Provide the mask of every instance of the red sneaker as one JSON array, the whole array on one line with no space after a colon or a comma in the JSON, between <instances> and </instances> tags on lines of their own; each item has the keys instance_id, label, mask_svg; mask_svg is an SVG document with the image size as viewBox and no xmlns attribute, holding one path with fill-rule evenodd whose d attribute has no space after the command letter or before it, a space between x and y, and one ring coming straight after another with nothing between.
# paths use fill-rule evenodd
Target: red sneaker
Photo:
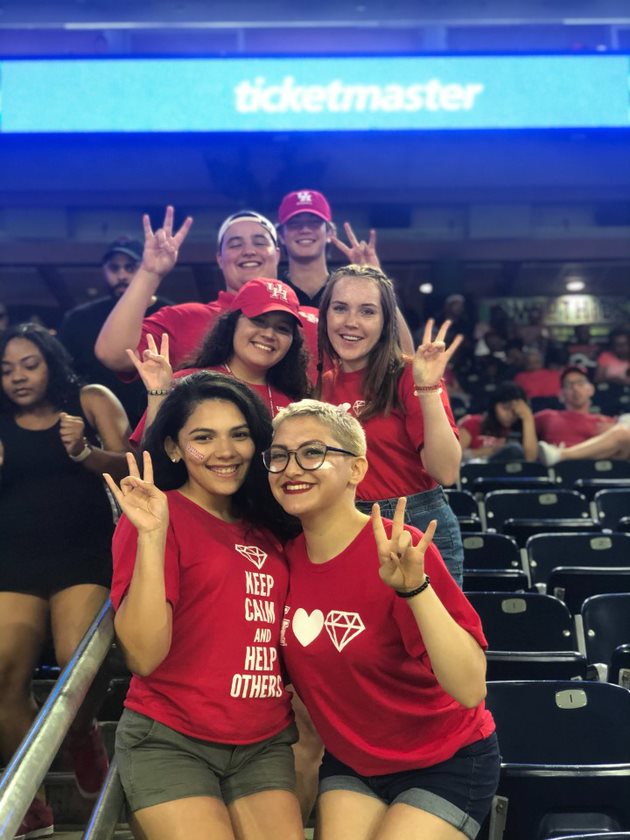
<instances>
[{"instance_id":1,"label":"red sneaker","mask_svg":"<svg viewBox=\"0 0 630 840\"><path fill-rule=\"evenodd\" d=\"M77 788L84 798L92 799L97 797L105 779L109 768L109 761L98 722L94 721L89 731L79 736L73 735L68 738L67 747L72 760Z\"/></svg>"},{"instance_id":2,"label":"red sneaker","mask_svg":"<svg viewBox=\"0 0 630 840\"><path fill-rule=\"evenodd\" d=\"M54 832L54 822L52 808L36 797L31 804L13 840L34 840L37 838L52 836Z\"/></svg>"}]
</instances>

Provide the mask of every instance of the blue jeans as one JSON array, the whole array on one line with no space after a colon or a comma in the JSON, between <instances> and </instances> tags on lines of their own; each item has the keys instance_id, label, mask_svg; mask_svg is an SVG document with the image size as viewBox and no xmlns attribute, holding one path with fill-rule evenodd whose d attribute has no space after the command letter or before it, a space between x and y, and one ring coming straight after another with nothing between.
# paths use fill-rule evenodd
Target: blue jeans
<instances>
[{"instance_id":1,"label":"blue jeans","mask_svg":"<svg viewBox=\"0 0 630 840\"><path fill-rule=\"evenodd\" d=\"M460 528L456 517L449 505L442 487L436 488L408 496L405 512L405 522L424 532L432 519L437 520L437 526L433 541L457 585L461 588L463 581L463 568L464 554ZM375 501L379 504L383 517L393 519L398 498L369 501L357 500L357 507L368 515Z\"/></svg>"}]
</instances>

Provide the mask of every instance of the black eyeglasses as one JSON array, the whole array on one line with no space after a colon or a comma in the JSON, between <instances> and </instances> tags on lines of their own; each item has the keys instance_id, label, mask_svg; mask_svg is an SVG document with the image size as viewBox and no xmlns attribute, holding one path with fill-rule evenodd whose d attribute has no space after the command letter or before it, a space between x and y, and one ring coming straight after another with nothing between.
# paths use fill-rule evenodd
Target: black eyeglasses
<instances>
[{"instance_id":1,"label":"black eyeglasses","mask_svg":"<svg viewBox=\"0 0 630 840\"><path fill-rule=\"evenodd\" d=\"M263 452L262 457L265 468L272 473L282 473L288 465L291 454L293 454L299 467L307 471L313 471L319 469L325 461L327 454L331 452L356 457L355 453L347 450L318 443L306 443L295 449L290 449L280 446L273 446Z\"/></svg>"}]
</instances>

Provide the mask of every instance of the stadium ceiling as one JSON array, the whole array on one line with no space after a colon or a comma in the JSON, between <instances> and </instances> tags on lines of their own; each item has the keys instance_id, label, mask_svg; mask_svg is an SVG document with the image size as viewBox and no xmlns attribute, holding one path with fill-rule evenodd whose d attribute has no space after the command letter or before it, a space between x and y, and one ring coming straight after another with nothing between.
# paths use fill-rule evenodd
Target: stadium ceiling
<instances>
[{"instance_id":1,"label":"stadium ceiling","mask_svg":"<svg viewBox=\"0 0 630 840\"><path fill-rule=\"evenodd\" d=\"M124 29L145 28L160 29L188 28L225 29L314 28L354 27L501 26L607 25L624 27L630 25L630 3L626 0L423 0L369 0L349 2L342 0L320 0L316 3L303 4L284 0L241 0L237 3L201 0L99 0L59 0L53 4L48 0L0 0L0 29Z\"/></svg>"}]
</instances>

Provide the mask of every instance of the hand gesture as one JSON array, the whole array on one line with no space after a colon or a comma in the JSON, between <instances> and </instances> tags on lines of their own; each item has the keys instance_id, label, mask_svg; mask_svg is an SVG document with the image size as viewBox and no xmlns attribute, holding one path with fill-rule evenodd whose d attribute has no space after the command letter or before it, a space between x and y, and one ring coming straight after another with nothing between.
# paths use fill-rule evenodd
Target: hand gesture
<instances>
[{"instance_id":1,"label":"hand gesture","mask_svg":"<svg viewBox=\"0 0 630 840\"><path fill-rule=\"evenodd\" d=\"M517 399L512 401L512 407L516 416L521 420L527 419L532 416L532 411L530 406L525 400L521 399Z\"/></svg>"},{"instance_id":2,"label":"hand gesture","mask_svg":"<svg viewBox=\"0 0 630 840\"><path fill-rule=\"evenodd\" d=\"M134 457L131 453L127 453L127 461L130 475L122 479L119 489L109 473L103 473L105 481L123 512L136 528L140 535L167 529L169 521L169 514L167 498L165 494L154 485L153 478L153 470L151 458L148 452L143 451L143 468L144 478L140 477L139 469Z\"/></svg>"},{"instance_id":3,"label":"hand gesture","mask_svg":"<svg viewBox=\"0 0 630 840\"><path fill-rule=\"evenodd\" d=\"M376 231L371 228L368 241L363 240L359 241L354 233L350 223L344 222L344 229L349 242L348 246L335 236L331 236L331 242L345 257L351 264L370 266L381 270L380 262L376 250Z\"/></svg>"},{"instance_id":4,"label":"hand gesture","mask_svg":"<svg viewBox=\"0 0 630 840\"><path fill-rule=\"evenodd\" d=\"M143 223L145 238L142 266L148 273L164 276L174 267L177 261L178 252L189 231L193 221L192 217L187 217L177 232L173 234L174 208L169 205L166 209L162 227L153 232L148 214L143 215Z\"/></svg>"},{"instance_id":5,"label":"hand gesture","mask_svg":"<svg viewBox=\"0 0 630 840\"><path fill-rule=\"evenodd\" d=\"M422 342L417 348L413 357L413 376L415 384L419 387L428 387L437 386L444 375L447 364L463 340L463 335L457 335L448 348L446 347L445 336L452 322L448 320L443 323L434 339L432 339L432 332L435 320L429 319L426 324Z\"/></svg>"},{"instance_id":6,"label":"hand gesture","mask_svg":"<svg viewBox=\"0 0 630 840\"><path fill-rule=\"evenodd\" d=\"M60 417L60 424L59 428L61 440L69 456L77 456L82 452L86 444L84 435L85 429L85 425L82 417L73 416L65 412L61 412Z\"/></svg>"},{"instance_id":7,"label":"hand gesture","mask_svg":"<svg viewBox=\"0 0 630 840\"><path fill-rule=\"evenodd\" d=\"M168 390L172 387L173 373L169 358L169 335L163 332L159 352L152 334L147 334L147 348L143 352L141 361L134 351L128 348L126 352L135 367L147 390L162 389Z\"/></svg>"},{"instance_id":8,"label":"hand gesture","mask_svg":"<svg viewBox=\"0 0 630 840\"><path fill-rule=\"evenodd\" d=\"M371 518L380 564L379 574L384 583L397 591L410 591L422 585L425 579L424 556L436 530L436 520L432 520L418 544L414 546L411 533L404 529L404 513L406 505L406 498L400 497L393 518L391 537L388 538L384 528L378 504L373 505Z\"/></svg>"}]
</instances>

